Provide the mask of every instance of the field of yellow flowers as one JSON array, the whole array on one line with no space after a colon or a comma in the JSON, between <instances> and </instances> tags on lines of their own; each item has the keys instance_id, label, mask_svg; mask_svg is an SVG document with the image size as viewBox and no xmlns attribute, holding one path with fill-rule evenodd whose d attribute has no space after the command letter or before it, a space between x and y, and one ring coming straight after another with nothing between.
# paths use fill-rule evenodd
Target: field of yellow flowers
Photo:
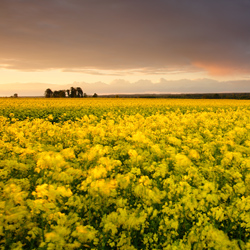
<instances>
[{"instance_id":1,"label":"field of yellow flowers","mask_svg":"<svg viewBox=\"0 0 250 250\"><path fill-rule=\"evenodd\" d=\"M250 101L230 100L122 99L64 99L0 98L0 249L135 249L189 250L194 249L250 249Z\"/></svg>"}]
</instances>

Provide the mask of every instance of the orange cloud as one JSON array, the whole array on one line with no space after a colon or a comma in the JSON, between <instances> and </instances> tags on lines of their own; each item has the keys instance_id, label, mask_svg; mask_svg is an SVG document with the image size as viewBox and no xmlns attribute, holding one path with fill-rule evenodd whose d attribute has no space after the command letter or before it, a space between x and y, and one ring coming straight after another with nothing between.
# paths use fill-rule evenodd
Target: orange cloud
<instances>
[{"instance_id":1,"label":"orange cloud","mask_svg":"<svg viewBox=\"0 0 250 250\"><path fill-rule=\"evenodd\" d=\"M196 67L200 68L206 71L212 76L228 76L241 74L248 73L246 69L245 68L241 68L235 67L228 65L223 65L214 63L206 62L193 62L192 64Z\"/></svg>"}]
</instances>

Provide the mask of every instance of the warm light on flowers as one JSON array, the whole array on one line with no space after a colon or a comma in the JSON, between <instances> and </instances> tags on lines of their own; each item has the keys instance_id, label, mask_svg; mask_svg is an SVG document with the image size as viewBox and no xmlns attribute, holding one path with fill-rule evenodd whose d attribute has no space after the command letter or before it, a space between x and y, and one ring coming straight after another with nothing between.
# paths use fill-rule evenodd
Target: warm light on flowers
<instances>
[{"instance_id":1,"label":"warm light on flowers","mask_svg":"<svg viewBox=\"0 0 250 250\"><path fill-rule=\"evenodd\" d=\"M0 249L174 249L250 249L250 101L234 100L123 99L88 98L80 99L63 99L1 98L0 104Z\"/></svg>"}]
</instances>

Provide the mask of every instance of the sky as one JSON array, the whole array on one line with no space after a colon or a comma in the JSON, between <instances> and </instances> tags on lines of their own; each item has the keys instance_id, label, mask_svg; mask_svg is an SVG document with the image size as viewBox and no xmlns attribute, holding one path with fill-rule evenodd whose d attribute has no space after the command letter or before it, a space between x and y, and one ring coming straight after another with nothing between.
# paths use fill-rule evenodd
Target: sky
<instances>
[{"instance_id":1,"label":"sky","mask_svg":"<svg viewBox=\"0 0 250 250\"><path fill-rule=\"evenodd\" d=\"M250 0L92 0L0 0L0 96L9 94L27 88L26 95L38 95L37 86L44 87L48 86L55 89L62 86L74 85L85 86L85 92L91 91L98 92L98 86L106 86L104 92L114 93L124 91L128 93L137 92L211 92L250 91ZM177 89L173 89L176 83Z\"/></svg>"}]
</instances>

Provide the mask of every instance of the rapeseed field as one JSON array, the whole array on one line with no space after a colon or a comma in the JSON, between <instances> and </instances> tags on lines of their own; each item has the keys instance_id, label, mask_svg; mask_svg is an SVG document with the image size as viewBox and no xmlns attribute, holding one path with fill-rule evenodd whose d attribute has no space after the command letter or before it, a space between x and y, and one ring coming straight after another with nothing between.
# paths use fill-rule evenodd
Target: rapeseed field
<instances>
[{"instance_id":1,"label":"rapeseed field","mask_svg":"<svg viewBox=\"0 0 250 250\"><path fill-rule=\"evenodd\" d=\"M250 101L230 100L129 99L106 99L98 98L64 99L0 98L0 249L122 249L126 250L143 249L187 250L196 249L250 249Z\"/></svg>"}]
</instances>

